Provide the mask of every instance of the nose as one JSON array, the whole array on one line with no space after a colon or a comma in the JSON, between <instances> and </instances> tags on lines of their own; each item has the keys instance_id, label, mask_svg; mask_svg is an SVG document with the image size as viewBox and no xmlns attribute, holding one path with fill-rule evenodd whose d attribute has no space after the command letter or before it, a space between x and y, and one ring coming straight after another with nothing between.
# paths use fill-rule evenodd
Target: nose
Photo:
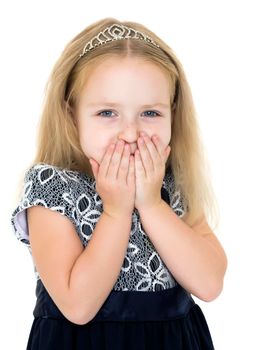
<instances>
[{"instance_id":1,"label":"nose","mask_svg":"<svg viewBox=\"0 0 280 350\"><path fill-rule=\"evenodd\" d=\"M136 149L138 148L137 143L137 139L139 138L141 130L138 128L136 124L131 124L124 126L124 127L118 134L118 139L120 139L124 141L126 143L130 145L130 148L131 154L134 154Z\"/></svg>"}]
</instances>

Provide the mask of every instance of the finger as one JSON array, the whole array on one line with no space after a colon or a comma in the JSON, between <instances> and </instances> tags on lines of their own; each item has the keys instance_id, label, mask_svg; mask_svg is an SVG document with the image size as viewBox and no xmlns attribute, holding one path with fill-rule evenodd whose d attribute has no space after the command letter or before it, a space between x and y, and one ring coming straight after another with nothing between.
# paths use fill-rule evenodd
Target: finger
<instances>
[{"instance_id":1,"label":"finger","mask_svg":"<svg viewBox=\"0 0 280 350\"><path fill-rule=\"evenodd\" d=\"M118 175L117 174L118 179L124 180L126 182L129 169L130 148L131 147L127 144L125 144L124 149L122 155L121 161L119 166Z\"/></svg>"},{"instance_id":2,"label":"finger","mask_svg":"<svg viewBox=\"0 0 280 350\"><path fill-rule=\"evenodd\" d=\"M99 173L101 177L106 177L107 175L108 170L111 158L113 154L115 148L115 144L110 144L107 148L100 163L99 169Z\"/></svg>"},{"instance_id":3,"label":"finger","mask_svg":"<svg viewBox=\"0 0 280 350\"><path fill-rule=\"evenodd\" d=\"M162 160L159 152L157 147L153 141L147 136L149 135L145 135L143 136L147 150L149 151L150 157L152 159L153 169L151 167L150 170L156 170L156 169L162 162ZM149 163L145 163L145 166L149 166Z\"/></svg>"},{"instance_id":4,"label":"finger","mask_svg":"<svg viewBox=\"0 0 280 350\"><path fill-rule=\"evenodd\" d=\"M137 149L135 152L135 170L137 174L137 175L142 176L146 176L145 168L144 167L142 163L141 154L140 156L140 151Z\"/></svg>"},{"instance_id":5,"label":"finger","mask_svg":"<svg viewBox=\"0 0 280 350\"><path fill-rule=\"evenodd\" d=\"M153 135L152 137L152 141L154 145L157 150L159 157L157 160L165 163L166 157L166 149L165 147L158 136L157 135Z\"/></svg>"},{"instance_id":6,"label":"finger","mask_svg":"<svg viewBox=\"0 0 280 350\"><path fill-rule=\"evenodd\" d=\"M135 157L132 155L130 155L129 160L129 169L127 177L127 184L129 187L134 185L135 187Z\"/></svg>"},{"instance_id":7,"label":"finger","mask_svg":"<svg viewBox=\"0 0 280 350\"><path fill-rule=\"evenodd\" d=\"M117 143L113 154L108 168L107 176L108 176L115 179L117 178L119 167L122 156L124 146L124 142L123 140L119 140Z\"/></svg>"},{"instance_id":8,"label":"finger","mask_svg":"<svg viewBox=\"0 0 280 350\"><path fill-rule=\"evenodd\" d=\"M147 177L149 172L154 171L153 159L147 147L144 137L140 137L138 140L138 147L140 151L142 161Z\"/></svg>"}]
</instances>

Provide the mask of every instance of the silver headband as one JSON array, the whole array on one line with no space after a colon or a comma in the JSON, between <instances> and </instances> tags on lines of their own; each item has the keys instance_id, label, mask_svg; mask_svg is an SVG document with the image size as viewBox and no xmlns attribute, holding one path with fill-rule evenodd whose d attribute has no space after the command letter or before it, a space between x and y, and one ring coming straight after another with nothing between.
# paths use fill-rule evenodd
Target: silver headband
<instances>
[{"instance_id":1,"label":"silver headband","mask_svg":"<svg viewBox=\"0 0 280 350\"><path fill-rule=\"evenodd\" d=\"M90 41L86 43L81 54L79 55L78 60L82 57L88 52L94 49L99 46L115 40L128 39L132 39L143 40L159 48L161 47L153 41L152 38L143 33L121 24L113 24L102 31L97 34L99 35L94 36Z\"/></svg>"}]
</instances>

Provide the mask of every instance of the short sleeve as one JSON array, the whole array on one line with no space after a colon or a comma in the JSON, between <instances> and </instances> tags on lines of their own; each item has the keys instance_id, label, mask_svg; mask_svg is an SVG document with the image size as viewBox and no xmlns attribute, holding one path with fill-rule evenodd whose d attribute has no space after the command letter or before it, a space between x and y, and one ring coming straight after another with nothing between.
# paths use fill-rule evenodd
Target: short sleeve
<instances>
[{"instance_id":1,"label":"short sleeve","mask_svg":"<svg viewBox=\"0 0 280 350\"><path fill-rule=\"evenodd\" d=\"M22 191L18 205L12 213L11 221L13 229L17 239L27 246L30 251L30 245L28 228L27 215L26 209L35 206L39 205L54 211L56 211L69 218L74 225L76 224L73 207L73 202L71 196L71 190L67 179L60 168L42 163L34 165L27 170L24 176L24 182Z\"/></svg>"}]
</instances>

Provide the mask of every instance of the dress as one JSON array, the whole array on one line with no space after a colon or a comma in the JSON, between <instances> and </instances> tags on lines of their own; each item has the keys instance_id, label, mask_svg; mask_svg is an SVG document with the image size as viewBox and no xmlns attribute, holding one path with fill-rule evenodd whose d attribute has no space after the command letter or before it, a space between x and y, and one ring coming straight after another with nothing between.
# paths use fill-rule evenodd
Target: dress
<instances>
[{"instance_id":1,"label":"dress","mask_svg":"<svg viewBox=\"0 0 280 350\"><path fill-rule=\"evenodd\" d=\"M191 295L176 281L159 255L142 226L138 210L134 209L132 216L132 223L127 252L118 279L106 300L94 318L85 325L74 324L63 315L48 293L34 265L34 270L36 281L36 301L33 313L34 317L27 344L27 350L64 350L92 349L101 350L189 350L210 350L214 348L208 325L202 311ZM102 201L95 189L95 181L87 174L42 163L38 163L29 168L25 173L24 184L20 200L11 217L11 222L16 238L25 244L32 257L32 252L29 240L26 209L34 205L40 205L63 214L72 222L82 243L85 248L94 233L94 228L103 210ZM176 190L171 167L166 169L160 194L180 218L185 212L180 192Z\"/></svg>"}]
</instances>

